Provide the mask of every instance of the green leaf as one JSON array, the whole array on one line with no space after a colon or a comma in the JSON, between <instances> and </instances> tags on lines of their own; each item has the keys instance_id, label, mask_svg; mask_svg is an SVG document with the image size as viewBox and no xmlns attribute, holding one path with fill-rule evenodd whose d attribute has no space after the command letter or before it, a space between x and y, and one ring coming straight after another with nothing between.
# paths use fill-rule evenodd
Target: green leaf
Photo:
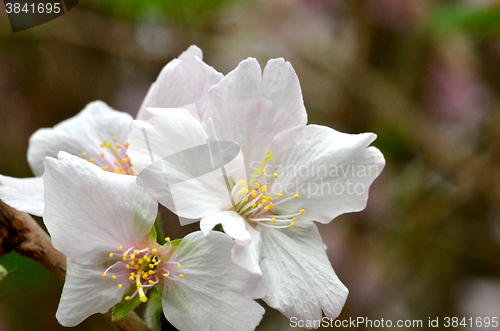
<instances>
[{"instance_id":1,"label":"green leaf","mask_svg":"<svg viewBox=\"0 0 500 331\"><path fill-rule=\"evenodd\" d=\"M469 6L461 4L454 4L450 5L445 5L437 8L426 23L431 33L440 35L444 34L460 32L479 33L492 33L497 32L500 28L500 5L498 4L483 7L473 6Z\"/></svg>"},{"instance_id":2,"label":"green leaf","mask_svg":"<svg viewBox=\"0 0 500 331\"><path fill-rule=\"evenodd\" d=\"M152 330L157 331L161 331L161 316L163 312L162 305L161 296L155 288L151 294L150 298L149 298L145 312L145 318L147 326Z\"/></svg>"},{"instance_id":3,"label":"green leaf","mask_svg":"<svg viewBox=\"0 0 500 331\"><path fill-rule=\"evenodd\" d=\"M141 303L139 295L137 295L133 298L130 300L125 300L125 297L132 294L133 293L132 289L122 300L122 301L114 306L112 314L112 321L115 321L122 318L132 311L133 310Z\"/></svg>"},{"instance_id":4,"label":"green leaf","mask_svg":"<svg viewBox=\"0 0 500 331\"><path fill-rule=\"evenodd\" d=\"M156 230L157 235L156 238L156 242L157 242L161 245L163 245L165 242L163 232L160 223L160 214L158 211L157 217L155 221L154 226Z\"/></svg>"}]
</instances>

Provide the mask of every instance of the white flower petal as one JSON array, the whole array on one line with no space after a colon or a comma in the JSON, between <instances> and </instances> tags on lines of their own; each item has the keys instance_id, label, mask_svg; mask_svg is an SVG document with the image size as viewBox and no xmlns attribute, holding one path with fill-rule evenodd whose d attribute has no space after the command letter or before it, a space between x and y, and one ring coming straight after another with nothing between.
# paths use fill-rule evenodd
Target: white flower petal
<instances>
[{"instance_id":1,"label":"white flower petal","mask_svg":"<svg viewBox=\"0 0 500 331\"><path fill-rule=\"evenodd\" d=\"M251 237L251 243L246 246L235 244L232 250L232 259L235 264L248 271L256 275L262 276L262 271L259 264L260 260L260 248L261 242L260 233L247 223L246 224L246 230L250 233Z\"/></svg>"},{"instance_id":2,"label":"white flower petal","mask_svg":"<svg viewBox=\"0 0 500 331\"><path fill-rule=\"evenodd\" d=\"M282 133L275 138L271 146L274 156L268 163L267 173L279 175L274 181L270 191L276 194L280 193L284 195L282 199L299 193L299 198L289 200L280 205L278 199L272 211L277 214L294 214L303 209L305 213L298 216L299 220L312 220L327 223L342 213L359 211L365 208L370 185L383 169L385 162L383 155L374 147L367 147L377 136L372 133L367 133L354 135L341 133L325 126L309 125L305 127L298 127Z\"/></svg>"},{"instance_id":3,"label":"white flower petal","mask_svg":"<svg viewBox=\"0 0 500 331\"><path fill-rule=\"evenodd\" d=\"M44 200L43 196L44 192L44 187L42 177L24 178L17 178L0 175L0 199L10 206L18 210L29 213L36 216L43 216L44 210Z\"/></svg>"},{"instance_id":4,"label":"white flower petal","mask_svg":"<svg viewBox=\"0 0 500 331\"><path fill-rule=\"evenodd\" d=\"M64 151L81 157L82 153L87 153L87 159L94 158L97 165L104 167L107 163L101 158L100 154L104 152L109 153L99 146L106 140L111 141L114 136L117 137L117 142L124 143L128 136L130 124L133 119L129 114L114 110L101 101L95 101L87 105L79 114L56 125L52 128L43 128L36 131L30 138L28 152L28 161L33 171L36 176L40 176L44 173L43 162L46 156L55 157L59 151Z\"/></svg>"},{"instance_id":5,"label":"white flower petal","mask_svg":"<svg viewBox=\"0 0 500 331\"><path fill-rule=\"evenodd\" d=\"M131 246L139 244L151 230L157 214L157 202L142 188L136 185L134 177L116 174L107 172L88 162L64 152L58 154L59 160L48 157L44 163L46 171L43 177L45 188L45 210L44 221L51 236L54 247L70 258L81 264L99 264L106 260L109 253L117 251L119 246Z\"/></svg>"},{"instance_id":6,"label":"white flower petal","mask_svg":"<svg viewBox=\"0 0 500 331\"><path fill-rule=\"evenodd\" d=\"M149 119L148 115L145 111L146 107L175 108L194 103L197 105L198 110L203 110L206 98L206 93L210 87L219 82L224 76L202 61L202 53L200 49L193 45L188 48L178 59L174 59L163 68L155 83L153 83L145 99L142 104L137 116L138 120L145 120Z\"/></svg>"},{"instance_id":7,"label":"white flower petal","mask_svg":"<svg viewBox=\"0 0 500 331\"><path fill-rule=\"evenodd\" d=\"M113 306L121 301L129 286L125 286L119 289L117 284L124 283L127 279L128 274L118 275L117 279L103 278L104 267L91 265L81 265L67 258L67 269L66 278L56 317L60 324L66 327L71 327L80 323L92 314L99 313L105 313Z\"/></svg>"},{"instance_id":8,"label":"white flower petal","mask_svg":"<svg viewBox=\"0 0 500 331\"><path fill-rule=\"evenodd\" d=\"M250 233L246 229L246 223L244 219L237 212L233 211L223 211L216 214L203 218L200 223L200 228L204 235L206 236L211 233L211 231L217 224L221 224L225 233L235 240L238 245L245 246L249 245L252 239Z\"/></svg>"},{"instance_id":9,"label":"white flower petal","mask_svg":"<svg viewBox=\"0 0 500 331\"><path fill-rule=\"evenodd\" d=\"M226 182L231 178L235 181L246 180L241 151L238 145L230 142L208 142L206 133L199 122L191 116L189 112L183 109L163 109L162 113L155 116L147 121L133 121L128 153L138 173L138 184L148 188L156 199L179 216L191 219L201 218L231 207L232 203ZM226 164L219 168L219 163Z\"/></svg>"},{"instance_id":10,"label":"white flower petal","mask_svg":"<svg viewBox=\"0 0 500 331\"><path fill-rule=\"evenodd\" d=\"M211 117L219 140L233 141L239 144L244 152L247 174L252 175L255 170L252 166L256 161L257 167L264 158L275 135L283 131L296 126L304 126L307 121L307 116L304 106L300 86L295 72L290 64L282 59L275 59L268 62L263 74L257 61L253 57L241 62L242 63L208 91L207 108L202 120L204 125Z\"/></svg>"},{"instance_id":11,"label":"white flower petal","mask_svg":"<svg viewBox=\"0 0 500 331\"><path fill-rule=\"evenodd\" d=\"M254 301L255 295L253 288L258 285L259 278L234 265L231 260L231 250L234 243L229 237L219 232L215 232L205 238L201 232L194 232L185 237L172 255L171 260L176 261L182 265L181 271L184 277L175 281L165 281L162 300L164 314L171 324L181 330L189 331L212 330L224 331L243 330L254 330L259 323L265 310Z\"/></svg>"},{"instance_id":12,"label":"white flower petal","mask_svg":"<svg viewBox=\"0 0 500 331\"><path fill-rule=\"evenodd\" d=\"M155 161L165 157L207 143L206 134L200 123L195 120L186 110L178 108L163 109L162 113L160 109L150 109L157 115L146 121L137 120L132 122L132 129L129 136L130 144L127 153L131 159L138 174ZM147 133L145 138L144 131Z\"/></svg>"},{"instance_id":13,"label":"white flower petal","mask_svg":"<svg viewBox=\"0 0 500 331\"><path fill-rule=\"evenodd\" d=\"M261 228L262 244L262 257L261 266L264 276L264 281L270 291L264 300L267 304L283 313L288 318L295 317L300 320L321 320L323 311L328 318L334 319L340 314L348 294L348 290L340 281L333 270L326 254L322 240L315 225L311 223L283 229Z\"/></svg>"}]
</instances>

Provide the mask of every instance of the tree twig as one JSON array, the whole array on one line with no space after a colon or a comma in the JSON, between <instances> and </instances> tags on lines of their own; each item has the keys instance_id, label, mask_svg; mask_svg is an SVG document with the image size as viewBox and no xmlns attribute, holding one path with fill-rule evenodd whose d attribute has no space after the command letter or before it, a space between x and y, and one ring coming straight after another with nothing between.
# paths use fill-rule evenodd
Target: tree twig
<instances>
[{"instance_id":1,"label":"tree twig","mask_svg":"<svg viewBox=\"0 0 500 331\"><path fill-rule=\"evenodd\" d=\"M0 256L8 253L14 250L24 256L32 259L44 267L56 277L62 281L65 281L66 267L66 257L52 246L51 240L48 235L31 216L26 213L17 210L9 206L0 199ZM115 322L111 322L111 314L108 312L105 316L108 321L113 324L117 330L126 331L147 331L149 330L142 319L136 314L133 311L123 318Z\"/></svg>"}]
</instances>

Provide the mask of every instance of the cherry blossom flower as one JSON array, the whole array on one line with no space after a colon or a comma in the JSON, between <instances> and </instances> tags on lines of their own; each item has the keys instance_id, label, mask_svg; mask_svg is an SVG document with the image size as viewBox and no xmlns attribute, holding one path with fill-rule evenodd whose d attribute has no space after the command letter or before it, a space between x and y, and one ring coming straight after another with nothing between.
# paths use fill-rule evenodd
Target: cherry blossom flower
<instances>
[{"instance_id":1,"label":"cherry blossom flower","mask_svg":"<svg viewBox=\"0 0 500 331\"><path fill-rule=\"evenodd\" d=\"M344 213L363 210L366 205L369 187L385 165L385 160L378 149L369 146L376 138L374 133L344 134L324 126L308 125L299 82L291 65L280 58L269 61L263 72L255 59L249 58L208 90L206 98L197 112L178 109L149 109L149 121L134 121L130 137L130 147L128 152L136 167L141 185L146 186L159 202L174 210L179 216L193 219L201 218L200 228L208 236L215 225L221 224L225 232L236 240L232 255L234 262L256 273L262 272L269 291L264 301L287 316L307 320L322 319L322 310L328 318L337 318L349 292L337 277L328 260L322 240L313 221L328 223L334 218ZM192 177L182 169L175 169L176 162L164 161L187 151L195 150L203 145L209 146L216 141L238 143L243 157L236 156L226 169L217 170L217 166L207 167L211 171ZM152 178L149 169L154 168L154 164L161 164L165 173ZM202 157L195 161L202 163L214 163L210 158Z\"/></svg>"},{"instance_id":2,"label":"cherry blossom flower","mask_svg":"<svg viewBox=\"0 0 500 331\"><path fill-rule=\"evenodd\" d=\"M36 131L30 138L27 156L29 164L36 178L17 178L0 175L0 199L17 209L38 216L43 216L44 207L42 175L44 171L43 164L45 157L55 157L59 151L65 151L101 166L104 170L129 175L135 175L133 167L126 153L128 145L127 139L133 118L127 113L117 111L100 101L96 101L89 104L77 115L58 124L52 128L43 128ZM144 108L161 104L175 107L190 104L203 105L206 92L210 86L221 80L223 76L202 61L202 52L197 46L191 46L178 58L173 60L165 66L157 80L152 86L145 99L138 114L138 119L143 119L145 115Z\"/></svg>"},{"instance_id":3,"label":"cherry blossom flower","mask_svg":"<svg viewBox=\"0 0 500 331\"><path fill-rule=\"evenodd\" d=\"M58 160L49 157L44 161L45 209L44 221L51 236L54 247L67 256L67 275L56 317L63 326L74 326L96 312L104 313L120 302L147 302L147 290L155 288L161 292L164 312L167 319L180 330L253 330L261 320L265 310L252 299L263 295L264 288L260 286L258 278L233 264L231 260L232 239L221 233L214 233L206 238L200 231L190 234L181 240L172 241L166 237L166 244L160 246L156 241L156 234L152 230L157 212L157 202L143 189L137 186L134 178L102 171L99 167L67 153L59 152Z\"/></svg>"}]
</instances>

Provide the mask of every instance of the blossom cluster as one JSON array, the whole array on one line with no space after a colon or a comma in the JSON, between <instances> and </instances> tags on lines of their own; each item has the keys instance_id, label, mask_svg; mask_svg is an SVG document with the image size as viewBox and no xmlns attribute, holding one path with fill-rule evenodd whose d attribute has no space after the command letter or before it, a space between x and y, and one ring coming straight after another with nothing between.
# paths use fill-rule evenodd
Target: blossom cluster
<instances>
[{"instance_id":1,"label":"blossom cluster","mask_svg":"<svg viewBox=\"0 0 500 331\"><path fill-rule=\"evenodd\" d=\"M343 307L349 292L336 275L328 259L323 241L314 222L328 223L340 214L364 210L368 197L368 188L384 167L385 161L378 148L369 145L377 138L373 133L345 134L324 126L307 124L307 116L298 79L292 66L282 59L270 59L263 71L255 59L246 59L225 76L203 62L201 49L192 46L178 58L167 64L149 90L135 119L98 101L90 103L77 115L51 128L38 129L29 140L28 161L36 177L20 179L0 175L0 198L15 208L42 217L55 247L67 257L67 276L56 317L63 326L75 326L94 313L104 313L113 307L113 319L121 318L142 303L147 303L151 292L159 292L165 318L180 330L255 330L265 310L255 299L260 299L289 318L304 320L336 319ZM172 210L183 224L199 221L200 230L181 238L160 238L155 229L159 203ZM309 189L326 185L330 187L354 187L351 191ZM300 169L330 169L325 171L304 172ZM331 176L331 169L342 169Z\"/></svg>"}]
</instances>

